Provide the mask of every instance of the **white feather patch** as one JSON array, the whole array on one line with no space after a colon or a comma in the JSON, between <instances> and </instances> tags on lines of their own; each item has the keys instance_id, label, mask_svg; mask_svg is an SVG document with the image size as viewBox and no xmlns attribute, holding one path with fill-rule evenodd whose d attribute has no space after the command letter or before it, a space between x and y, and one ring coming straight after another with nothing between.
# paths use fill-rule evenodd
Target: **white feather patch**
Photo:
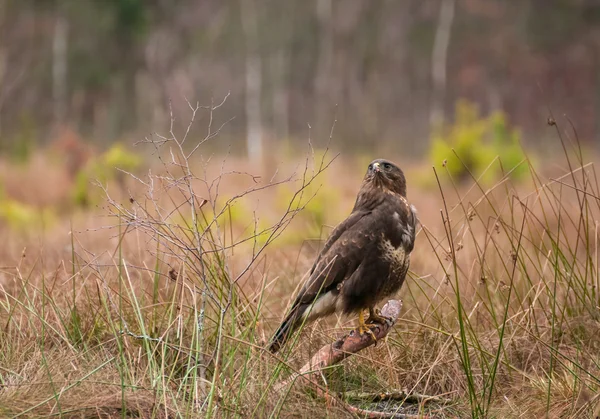
<instances>
[{"instance_id":1,"label":"white feather patch","mask_svg":"<svg viewBox=\"0 0 600 419\"><path fill-rule=\"evenodd\" d=\"M339 305L341 305L341 299L339 299L339 294L334 295L331 290L318 298L314 304L303 314L303 318L308 318L308 320L311 320L331 314L340 309Z\"/></svg>"}]
</instances>

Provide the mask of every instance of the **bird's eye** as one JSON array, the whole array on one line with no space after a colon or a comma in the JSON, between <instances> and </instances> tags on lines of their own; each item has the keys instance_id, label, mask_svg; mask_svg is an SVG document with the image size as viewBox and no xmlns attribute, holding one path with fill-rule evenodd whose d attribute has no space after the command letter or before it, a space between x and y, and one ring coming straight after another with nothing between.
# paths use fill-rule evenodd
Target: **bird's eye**
<instances>
[{"instance_id":1,"label":"bird's eye","mask_svg":"<svg viewBox=\"0 0 600 419\"><path fill-rule=\"evenodd\" d=\"M384 165L383 165L386 170L387 170L391 169L391 165L388 163L384 163Z\"/></svg>"},{"instance_id":2,"label":"bird's eye","mask_svg":"<svg viewBox=\"0 0 600 419\"><path fill-rule=\"evenodd\" d=\"M369 172L370 171L373 169L372 165L369 165L368 168Z\"/></svg>"}]
</instances>

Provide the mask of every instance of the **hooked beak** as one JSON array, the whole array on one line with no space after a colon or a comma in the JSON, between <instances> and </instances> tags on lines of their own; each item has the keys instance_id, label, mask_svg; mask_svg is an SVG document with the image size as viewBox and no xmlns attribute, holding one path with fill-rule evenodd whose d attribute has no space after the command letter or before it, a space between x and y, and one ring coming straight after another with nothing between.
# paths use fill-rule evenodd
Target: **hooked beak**
<instances>
[{"instance_id":1,"label":"hooked beak","mask_svg":"<svg viewBox=\"0 0 600 419\"><path fill-rule=\"evenodd\" d=\"M373 165L373 169L375 173L379 173L381 172L380 165L379 163L374 163Z\"/></svg>"}]
</instances>

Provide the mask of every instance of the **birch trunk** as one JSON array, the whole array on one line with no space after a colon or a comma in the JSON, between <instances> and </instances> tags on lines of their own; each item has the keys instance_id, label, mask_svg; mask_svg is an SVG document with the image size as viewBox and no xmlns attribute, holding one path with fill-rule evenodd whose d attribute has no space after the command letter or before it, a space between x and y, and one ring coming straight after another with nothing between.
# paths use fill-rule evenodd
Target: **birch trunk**
<instances>
[{"instance_id":1,"label":"birch trunk","mask_svg":"<svg viewBox=\"0 0 600 419\"><path fill-rule=\"evenodd\" d=\"M247 155L251 162L260 164L263 156L262 143L263 131L261 109L261 88L262 84L261 69L262 65L258 42L258 19L256 5L253 0L241 0L241 4L242 24L245 35L246 43L246 85L245 110L247 121L246 133Z\"/></svg>"},{"instance_id":2,"label":"birch trunk","mask_svg":"<svg viewBox=\"0 0 600 419\"><path fill-rule=\"evenodd\" d=\"M65 120L67 105L67 71L68 31L68 23L62 12L57 11L53 35L53 46L52 50L53 56L52 62L53 96L53 102L54 120L55 126L61 125Z\"/></svg>"},{"instance_id":3,"label":"birch trunk","mask_svg":"<svg viewBox=\"0 0 600 419\"><path fill-rule=\"evenodd\" d=\"M317 62L315 82L316 113L315 117L317 132L326 132L326 121L331 120L332 116L327 114L333 96L335 101L335 93L332 88L331 83L331 76L333 61L333 31L332 22L333 6L331 0L317 0L316 5L316 12L319 28L318 57Z\"/></svg>"},{"instance_id":4,"label":"birch trunk","mask_svg":"<svg viewBox=\"0 0 600 419\"><path fill-rule=\"evenodd\" d=\"M445 102L446 88L447 53L450 41L452 27L455 11L455 4L456 0L442 0L434 43L432 57L432 72L433 92L430 111L430 128L435 128L444 122L445 118L444 106Z\"/></svg>"}]
</instances>

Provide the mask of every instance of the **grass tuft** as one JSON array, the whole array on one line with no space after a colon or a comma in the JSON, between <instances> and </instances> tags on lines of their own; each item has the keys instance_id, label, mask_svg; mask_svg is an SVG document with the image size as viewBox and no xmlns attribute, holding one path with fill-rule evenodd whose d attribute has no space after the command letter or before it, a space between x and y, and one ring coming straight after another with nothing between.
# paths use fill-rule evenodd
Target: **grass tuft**
<instances>
[{"instance_id":1,"label":"grass tuft","mask_svg":"<svg viewBox=\"0 0 600 419\"><path fill-rule=\"evenodd\" d=\"M275 356L264 348L301 278L309 268L319 245L289 246L281 235L306 232L306 220L295 218L316 195L321 206L319 183L342 182L341 177L327 178L332 160L325 151L317 159L312 152L289 173L282 167L257 176L243 170L243 164L226 155L221 162L201 158L202 143L216 139L219 131L208 125L207 137L197 142L171 134L146 140L158 163L145 177L131 177L130 197L114 196L105 187L106 207L99 213L90 213L88 231L65 235L63 230L35 250L22 251L18 241L11 242L0 270L0 417L56 417L342 417L349 414L297 383L278 392L275 385L302 366L315 351L350 327L353 319L334 318L306 327ZM355 401L357 407L433 417L595 417L600 412L600 310L598 254L600 207L600 190L594 164L586 161L575 136L566 136L556 129L564 151L560 173L538 172L528 163L530 185L513 184L509 172L493 186L486 186L465 167L469 182L444 169L431 173L439 187L438 194L410 189L410 198L419 210L421 224L408 281L400 292L405 311L387 340L323 372L323 384L344 396L405 390L452 400L452 404L412 404L405 400ZM345 203L351 203L360 178L348 176L350 186L337 189ZM336 224L346 215L317 207L321 224ZM198 112L212 113L221 105L192 108L192 124ZM286 193L288 205L269 205Z\"/></svg>"}]
</instances>

